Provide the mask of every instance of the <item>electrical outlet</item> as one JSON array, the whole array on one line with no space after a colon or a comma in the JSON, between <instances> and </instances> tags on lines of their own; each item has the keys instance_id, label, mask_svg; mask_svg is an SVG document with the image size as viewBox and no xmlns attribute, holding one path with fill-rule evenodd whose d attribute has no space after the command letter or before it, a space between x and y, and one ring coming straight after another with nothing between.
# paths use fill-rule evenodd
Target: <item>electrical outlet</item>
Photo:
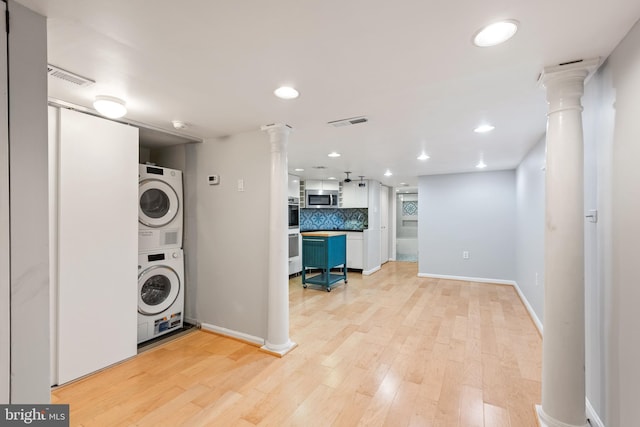
<instances>
[{"instance_id":1,"label":"electrical outlet","mask_svg":"<svg viewBox=\"0 0 640 427\"><path fill-rule=\"evenodd\" d=\"M538 278L539 276L537 272L535 274L535 286L537 287L539 284Z\"/></svg>"},{"instance_id":2,"label":"electrical outlet","mask_svg":"<svg viewBox=\"0 0 640 427\"><path fill-rule=\"evenodd\" d=\"M237 184L237 191L241 192L245 191L244 188L244 179L238 179Z\"/></svg>"},{"instance_id":3,"label":"electrical outlet","mask_svg":"<svg viewBox=\"0 0 640 427\"><path fill-rule=\"evenodd\" d=\"M462 254L462 258L465 259L469 259L470 255L469 257L469 251L463 251Z\"/></svg>"}]
</instances>

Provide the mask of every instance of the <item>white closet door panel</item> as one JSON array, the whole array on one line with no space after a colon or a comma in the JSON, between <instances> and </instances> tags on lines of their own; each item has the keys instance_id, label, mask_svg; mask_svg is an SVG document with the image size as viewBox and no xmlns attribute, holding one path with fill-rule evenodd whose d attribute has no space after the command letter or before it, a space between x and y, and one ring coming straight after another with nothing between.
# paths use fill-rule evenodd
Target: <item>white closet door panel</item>
<instances>
[{"instance_id":1,"label":"white closet door panel","mask_svg":"<svg viewBox=\"0 0 640 427\"><path fill-rule=\"evenodd\" d=\"M61 384L135 355L137 351L137 261L138 133L136 128L69 110L61 110L60 122L59 209L58 379Z\"/></svg>"}]
</instances>

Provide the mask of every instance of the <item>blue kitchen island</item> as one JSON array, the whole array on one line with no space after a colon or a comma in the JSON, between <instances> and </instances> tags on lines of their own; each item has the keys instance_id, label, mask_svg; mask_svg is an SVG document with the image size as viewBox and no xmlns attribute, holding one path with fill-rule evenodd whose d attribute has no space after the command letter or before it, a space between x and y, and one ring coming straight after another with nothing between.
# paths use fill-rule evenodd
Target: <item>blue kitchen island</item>
<instances>
[{"instance_id":1,"label":"blue kitchen island","mask_svg":"<svg viewBox=\"0 0 640 427\"><path fill-rule=\"evenodd\" d=\"M312 232L302 232L302 284L305 289L309 283L324 286L328 293L332 290L332 285L341 281L347 282L346 253L346 233L333 231L316 231ZM316 269L321 271L310 277L307 274L307 269ZM337 269L341 267L341 272L332 272L332 269Z\"/></svg>"}]
</instances>

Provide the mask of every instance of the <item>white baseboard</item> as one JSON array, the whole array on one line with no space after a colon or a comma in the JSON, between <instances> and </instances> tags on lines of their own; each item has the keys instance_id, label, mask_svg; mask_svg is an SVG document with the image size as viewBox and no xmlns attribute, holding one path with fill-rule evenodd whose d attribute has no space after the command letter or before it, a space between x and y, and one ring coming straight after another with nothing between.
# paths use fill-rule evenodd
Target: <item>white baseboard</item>
<instances>
[{"instance_id":1,"label":"white baseboard","mask_svg":"<svg viewBox=\"0 0 640 427\"><path fill-rule=\"evenodd\" d=\"M379 266L377 266L372 269L368 270L364 270L362 271L362 275L370 275L380 270L381 268L380 264Z\"/></svg>"},{"instance_id":2,"label":"white baseboard","mask_svg":"<svg viewBox=\"0 0 640 427\"><path fill-rule=\"evenodd\" d=\"M599 417L597 413L587 398L586 401L586 413L587 417L590 421L591 427L605 427L604 423L602 421Z\"/></svg>"},{"instance_id":3,"label":"white baseboard","mask_svg":"<svg viewBox=\"0 0 640 427\"><path fill-rule=\"evenodd\" d=\"M588 399L586 399L586 415L588 423L584 426L591 427L605 427L603 422L602 422L593 408L590 403ZM553 427L560 426L558 427L568 426L567 424L559 422L551 422L544 413L542 409L541 405L536 405L536 412L539 423L541 427Z\"/></svg>"},{"instance_id":4,"label":"white baseboard","mask_svg":"<svg viewBox=\"0 0 640 427\"><path fill-rule=\"evenodd\" d=\"M543 335L543 325L535 312L516 282L514 280L514 287L534 323L538 330L541 336Z\"/></svg>"},{"instance_id":5,"label":"white baseboard","mask_svg":"<svg viewBox=\"0 0 640 427\"><path fill-rule=\"evenodd\" d=\"M265 339L236 331L214 325L205 323L201 323L201 329L213 332L222 335L237 339L254 345L263 346L265 343Z\"/></svg>"},{"instance_id":6,"label":"white baseboard","mask_svg":"<svg viewBox=\"0 0 640 427\"><path fill-rule=\"evenodd\" d=\"M484 283L501 284L510 285L514 286L515 281L510 280L498 279L494 279L471 277L461 276L445 275L425 273L418 273L418 277L435 278L452 280L465 281Z\"/></svg>"}]
</instances>

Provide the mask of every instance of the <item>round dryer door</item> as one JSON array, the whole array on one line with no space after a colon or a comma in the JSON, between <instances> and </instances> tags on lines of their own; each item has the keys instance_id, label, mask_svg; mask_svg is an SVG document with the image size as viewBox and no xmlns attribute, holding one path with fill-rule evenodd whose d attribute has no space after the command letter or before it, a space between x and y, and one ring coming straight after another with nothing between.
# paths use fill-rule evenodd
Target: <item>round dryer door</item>
<instances>
[{"instance_id":1,"label":"round dryer door","mask_svg":"<svg viewBox=\"0 0 640 427\"><path fill-rule=\"evenodd\" d=\"M175 302L179 292L181 284L177 274L174 270L166 266L153 266L143 271L139 276L138 285L138 293L139 297L138 306L138 310L141 314L148 315L156 315L166 310Z\"/></svg>"},{"instance_id":2,"label":"round dryer door","mask_svg":"<svg viewBox=\"0 0 640 427\"><path fill-rule=\"evenodd\" d=\"M140 181L139 188L139 222L149 227L155 228L164 226L168 224L176 217L179 207L179 202L177 194L173 188L166 182L154 179Z\"/></svg>"}]
</instances>

